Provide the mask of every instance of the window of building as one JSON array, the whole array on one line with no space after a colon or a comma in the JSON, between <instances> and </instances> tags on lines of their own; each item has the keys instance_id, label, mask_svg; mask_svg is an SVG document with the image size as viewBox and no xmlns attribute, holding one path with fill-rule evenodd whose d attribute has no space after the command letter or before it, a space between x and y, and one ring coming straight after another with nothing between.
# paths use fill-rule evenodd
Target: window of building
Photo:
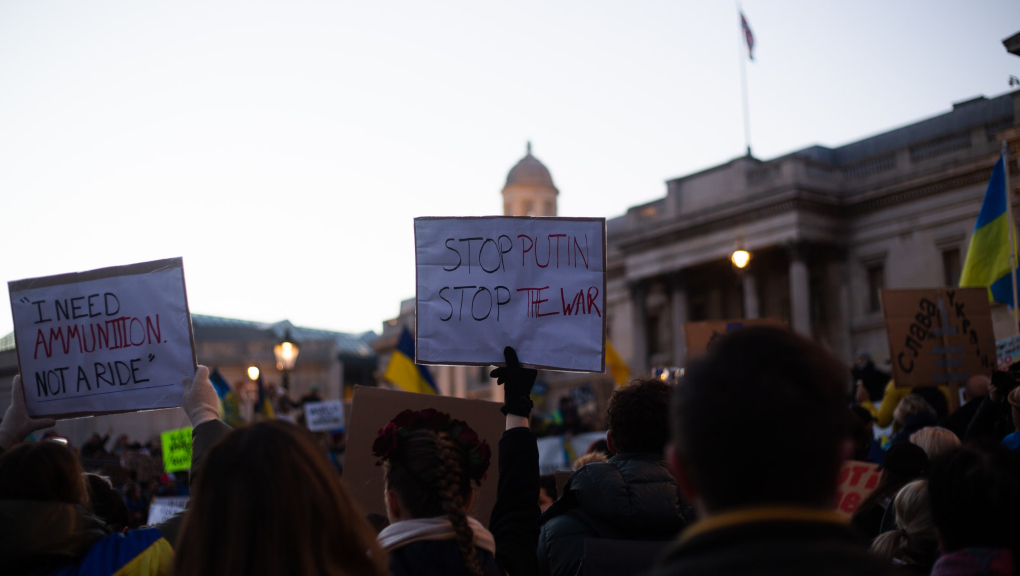
<instances>
[{"instance_id":1,"label":"window of building","mask_svg":"<svg viewBox=\"0 0 1020 576\"><path fill-rule=\"evenodd\" d=\"M877 312L881 311L881 302L880 291L885 288L884 262L879 264L872 265L867 268L868 293L869 297L868 302L868 312Z\"/></svg>"},{"instance_id":2,"label":"window of building","mask_svg":"<svg viewBox=\"0 0 1020 576\"><path fill-rule=\"evenodd\" d=\"M958 286L962 270L960 252L960 248L952 248L942 251L942 257L944 280L944 286Z\"/></svg>"}]
</instances>

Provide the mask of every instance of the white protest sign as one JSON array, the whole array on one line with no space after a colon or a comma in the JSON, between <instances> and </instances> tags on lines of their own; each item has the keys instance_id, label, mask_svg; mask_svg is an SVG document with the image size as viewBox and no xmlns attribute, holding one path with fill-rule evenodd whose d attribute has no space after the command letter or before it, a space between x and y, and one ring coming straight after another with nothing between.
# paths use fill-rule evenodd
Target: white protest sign
<instances>
[{"instance_id":1,"label":"white protest sign","mask_svg":"<svg viewBox=\"0 0 1020 576\"><path fill-rule=\"evenodd\" d=\"M339 400L330 400L319 402L311 402L305 403L304 407L306 423L308 429L313 432L340 429L344 428L344 409L343 402Z\"/></svg>"},{"instance_id":2,"label":"white protest sign","mask_svg":"<svg viewBox=\"0 0 1020 576\"><path fill-rule=\"evenodd\" d=\"M187 495L182 497L154 497L151 502L149 508L149 512L146 525L151 526L164 521L168 519L177 513L184 511L189 500Z\"/></svg>"},{"instance_id":3,"label":"white protest sign","mask_svg":"<svg viewBox=\"0 0 1020 576\"><path fill-rule=\"evenodd\" d=\"M1020 335L1016 335L996 342L997 370L1008 371L1011 364L1020 362Z\"/></svg>"},{"instance_id":4,"label":"white protest sign","mask_svg":"<svg viewBox=\"0 0 1020 576\"><path fill-rule=\"evenodd\" d=\"M33 416L71 417L176 407L181 406L184 379L194 377L196 363L181 258L10 282L9 287L18 357L28 411Z\"/></svg>"},{"instance_id":5,"label":"white protest sign","mask_svg":"<svg viewBox=\"0 0 1020 576\"><path fill-rule=\"evenodd\" d=\"M452 218L415 218L416 266L416 362L420 364L504 365L504 347L512 346L525 366L573 371L605 372L605 219L597 218L478 217Z\"/></svg>"}]
</instances>

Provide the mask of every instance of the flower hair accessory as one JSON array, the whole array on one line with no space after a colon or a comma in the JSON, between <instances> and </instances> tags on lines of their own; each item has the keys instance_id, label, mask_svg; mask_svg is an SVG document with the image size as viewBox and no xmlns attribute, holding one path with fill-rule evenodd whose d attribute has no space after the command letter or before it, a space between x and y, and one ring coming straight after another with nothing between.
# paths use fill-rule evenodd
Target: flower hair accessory
<instances>
[{"instance_id":1,"label":"flower hair accessory","mask_svg":"<svg viewBox=\"0 0 1020 576\"><path fill-rule=\"evenodd\" d=\"M425 429L446 433L468 456L468 475L478 486L486 477L491 458L491 449L486 441L481 441L475 431L468 426L466 422L452 418L449 414L429 408L421 411L404 410L380 430L372 448L374 456L378 457L377 466L393 455L400 445L413 431Z\"/></svg>"}]
</instances>

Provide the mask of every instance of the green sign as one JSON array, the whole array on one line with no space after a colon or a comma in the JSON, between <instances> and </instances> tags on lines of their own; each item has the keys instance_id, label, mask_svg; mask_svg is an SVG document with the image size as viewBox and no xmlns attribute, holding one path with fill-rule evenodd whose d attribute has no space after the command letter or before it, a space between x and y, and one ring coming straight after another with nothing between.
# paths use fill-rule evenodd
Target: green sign
<instances>
[{"instance_id":1,"label":"green sign","mask_svg":"<svg viewBox=\"0 0 1020 576\"><path fill-rule=\"evenodd\" d=\"M192 427L186 427L161 433L161 440L164 468L166 472L173 472L189 470L191 465L192 447Z\"/></svg>"}]
</instances>

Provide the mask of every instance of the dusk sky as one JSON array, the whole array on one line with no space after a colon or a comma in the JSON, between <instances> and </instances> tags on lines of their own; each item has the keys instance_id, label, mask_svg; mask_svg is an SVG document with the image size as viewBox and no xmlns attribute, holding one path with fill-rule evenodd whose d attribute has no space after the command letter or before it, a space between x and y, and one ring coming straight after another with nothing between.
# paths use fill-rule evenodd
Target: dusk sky
<instances>
[{"instance_id":1,"label":"dusk sky","mask_svg":"<svg viewBox=\"0 0 1020 576\"><path fill-rule=\"evenodd\" d=\"M665 194L665 180L723 163L745 153L740 85L741 36L737 7L729 2L516 1L511 3L445 2L72 2L23 0L0 3L0 188L7 241L0 258L2 282L183 255L191 310L198 313L261 321L290 320L296 324L349 332L375 330L414 294L414 216L501 214L505 176L532 140L534 154L549 167L559 191L559 215L613 217ZM836 146L951 110L952 102L1007 93L1009 75L1020 76L1020 59L1006 52L1000 40L1020 30L1020 2L746 0L742 7L755 36L755 60L747 65L753 153L766 160L813 144ZM9 306L1 306L0 336L13 330Z\"/></svg>"}]
</instances>

